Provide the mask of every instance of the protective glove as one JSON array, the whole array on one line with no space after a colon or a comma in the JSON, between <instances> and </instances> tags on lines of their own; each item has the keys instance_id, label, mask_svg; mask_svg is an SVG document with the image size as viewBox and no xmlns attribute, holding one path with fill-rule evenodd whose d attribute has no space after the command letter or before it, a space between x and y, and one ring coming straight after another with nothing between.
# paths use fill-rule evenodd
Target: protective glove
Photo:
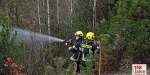
<instances>
[{"instance_id":1,"label":"protective glove","mask_svg":"<svg viewBox=\"0 0 150 75\"><path fill-rule=\"evenodd\" d=\"M69 40L65 43L66 46L70 45L74 45L73 44L71 39Z\"/></svg>"},{"instance_id":2,"label":"protective glove","mask_svg":"<svg viewBox=\"0 0 150 75\"><path fill-rule=\"evenodd\" d=\"M68 44L69 43L65 43L66 47Z\"/></svg>"},{"instance_id":3,"label":"protective glove","mask_svg":"<svg viewBox=\"0 0 150 75\"><path fill-rule=\"evenodd\" d=\"M71 46L74 45L72 39L70 39L69 42L71 45Z\"/></svg>"}]
</instances>

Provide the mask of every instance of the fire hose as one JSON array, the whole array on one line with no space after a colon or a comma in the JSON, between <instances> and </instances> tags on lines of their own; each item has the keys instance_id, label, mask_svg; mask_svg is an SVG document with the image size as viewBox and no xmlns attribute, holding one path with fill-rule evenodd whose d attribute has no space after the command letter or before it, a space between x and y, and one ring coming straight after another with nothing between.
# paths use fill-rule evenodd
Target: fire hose
<instances>
[{"instance_id":1,"label":"fire hose","mask_svg":"<svg viewBox=\"0 0 150 75\"><path fill-rule=\"evenodd\" d=\"M69 40L65 40L62 42L67 43L72 42Z\"/></svg>"}]
</instances>

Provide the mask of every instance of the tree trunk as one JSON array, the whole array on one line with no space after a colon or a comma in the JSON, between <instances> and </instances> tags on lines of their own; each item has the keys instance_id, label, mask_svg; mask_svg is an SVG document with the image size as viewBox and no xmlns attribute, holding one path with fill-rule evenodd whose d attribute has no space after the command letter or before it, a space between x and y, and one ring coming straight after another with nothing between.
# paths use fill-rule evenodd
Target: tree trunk
<instances>
[{"instance_id":1,"label":"tree trunk","mask_svg":"<svg viewBox=\"0 0 150 75\"><path fill-rule=\"evenodd\" d=\"M60 3L60 2L61 1L57 0L57 21L58 27L60 23L60 18L59 13L60 9L59 11L60 7L59 9Z\"/></svg>"},{"instance_id":2,"label":"tree trunk","mask_svg":"<svg viewBox=\"0 0 150 75\"><path fill-rule=\"evenodd\" d=\"M40 24L41 26L40 17L40 5L39 0L37 0L37 4L38 12L38 24L40 29L40 33L41 33L41 29Z\"/></svg>"},{"instance_id":3,"label":"tree trunk","mask_svg":"<svg viewBox=\"0 0 150 75\"><path fill-rule=\"evenodd\" d=\"M96 19L96 0L94 0L93 11L93 29L95 27Z\"/></svg>"},{"instance_id":4,"label":"tree trunk","mask_svg":"<svg viewBox=\"0 0 150 75\"><path fill-rule=\"evenodd\" d=\"M71 6L70 11L70 16L72 16L73 10L73 5L72 0L70 0L70 6L71 4L70 8ZM72 19L70 17L71 21L71 26L72 24Z\"/></svg>"},{"instance_id":5,"label":"tree trunk","mask_svg":"<svg viewBox=\"0 0 150 75\"><path fill-rule=\"evenodd\" d=\"M48 33L50 36L50 11L49 4L49 0L47 0L47 20L48 24L47 22L48 26Z\"/></svg>"}]
</instances>

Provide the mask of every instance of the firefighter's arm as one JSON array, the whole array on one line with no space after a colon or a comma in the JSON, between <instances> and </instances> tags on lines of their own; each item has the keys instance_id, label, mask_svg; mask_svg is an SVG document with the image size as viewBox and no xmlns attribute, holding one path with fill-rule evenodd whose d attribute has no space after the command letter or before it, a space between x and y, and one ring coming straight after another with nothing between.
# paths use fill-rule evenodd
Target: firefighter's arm
<instances>
[{"instance_id":1,"label":"firefighter's arm","mask_svg":"<svg viewBox=\"0 0 150 75\"><path fill-rule=\"evenodd\" d=\"M100 53L100 45L98 44L94 44L93 51L98 54Z\"/></svg>"},{"instance_id":2,"label":"firefighter's arm","mask_svg":"<svg viewBox=\"0 0 150 75\"><path fill-rule=\"evenodd\" d=\"M68 46L69 51L73 52L77 50L76 44L72 45L71 43L66 43L67 48Z\"/></svg>"},{"instance_id":3,"label":"firefighter's arm","mask_svg":"<svg viewBox=\"0 0 150 75\"><path fill-rule=\"evenodd\" d=\"M100 42L98 41L96 42L97 48L97 54L101 53L100 52Z\"/></svg>"},{"instance_id":4,"label":"firefighter's arm","mask_svg":"<svg viewBox=\"0 0 150 75\"><path fill-rule=\"evenodd\" d=\"M98 46L101 46L97 44L95 54L96 52L96 62L100 61L99 60L100 51L100 47Z\"/></svg>"},{"instance_id":5,"label":"firefighter's arm","mask_svg":"<svg viewBox=\"0 0 150 75\"><path fill-rule=\"evenodd\" d=\"M65 40L66 43L64 44L68 47L69 46L73 46L74 44L71 39L67 41Z\"/></svg>"},{"instance_id":6,"label":"firefighter's arm","mask_svg":"<svg viewBox=\"0 0 150 75\"><path fill-rule=\"evenodd\" d=\"M72 52L76 51L77 49L75 45L71 46L67 48Z\"/></svg>"}]
</instances>

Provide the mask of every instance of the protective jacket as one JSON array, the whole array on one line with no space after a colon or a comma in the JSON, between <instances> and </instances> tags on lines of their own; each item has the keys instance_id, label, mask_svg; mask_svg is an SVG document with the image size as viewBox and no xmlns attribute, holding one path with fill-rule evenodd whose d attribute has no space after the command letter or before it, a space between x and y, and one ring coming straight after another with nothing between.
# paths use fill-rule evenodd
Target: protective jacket
<instances>
[{"instance_id":1,"label":"protective jacket","mask_svg":"<svg viewBox=\"0 0 150 75\"><path fill-rule=\"evenodd\" d=\"M76 40L76 43L74 44L69 43L67 46L70 52L71 51L73 54L70 58L72 61L79 61L81 59L82 53L79 49L80 46L82 42L82 38L78 38L80 39Z\"/></svg>"},{"instance_id":2,"label":"protective jacket","mask_svg":"<svg viewBox=\"0 0 150 75\"><path fill-rule=\"evenodd\" d=\"M80 47L80 51L82 51L82 66L85 67L86 67L86 63L85 62L89 61L87 62L91 61L94 61L97 53L98 55L99 53L99 45L94 43L93 41L87 39L83 41ZM93 64L93 66L94 66L94 65Z\"/></svg>"}]
</instances>

